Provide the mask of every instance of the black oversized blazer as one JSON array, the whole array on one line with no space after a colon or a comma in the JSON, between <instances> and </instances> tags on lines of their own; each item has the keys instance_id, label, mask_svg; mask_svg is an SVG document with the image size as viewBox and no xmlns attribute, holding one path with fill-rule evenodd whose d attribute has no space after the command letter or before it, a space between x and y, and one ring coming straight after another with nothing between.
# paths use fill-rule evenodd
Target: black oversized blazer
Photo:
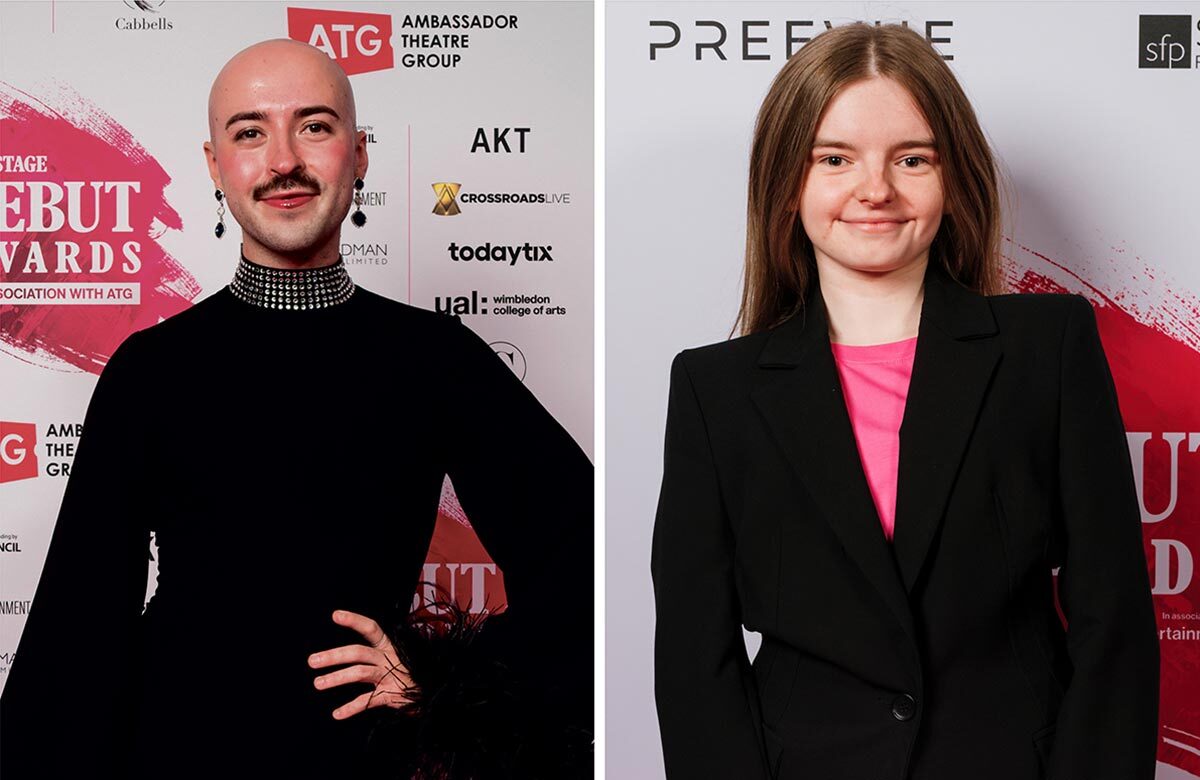
<instances>
[{"instance_id":1,"label":"black oversized blazer","mask_svg":"<svg viewBox=\"0 0 1200 780\"><path fill-rule=\"evenodd\" d=\"M894 543L887 543L864 475L828 337L827 315L816 283L802 313L770 331L680 353L672 366L663 480L654 533L652 564L656 601L655 688L668 779L809 780L1149 780L1154 776L1157 733L1158 647L1131 462L1113 383L1089 302L1079 296L1050 294L977 295L929 266L900 441ZM762 647L750 665L741 626L762 633ZM1069 626L1065 630L1055 608L1052 570L1058 567L1058 595Z\"/></svg>"}]
</instances>

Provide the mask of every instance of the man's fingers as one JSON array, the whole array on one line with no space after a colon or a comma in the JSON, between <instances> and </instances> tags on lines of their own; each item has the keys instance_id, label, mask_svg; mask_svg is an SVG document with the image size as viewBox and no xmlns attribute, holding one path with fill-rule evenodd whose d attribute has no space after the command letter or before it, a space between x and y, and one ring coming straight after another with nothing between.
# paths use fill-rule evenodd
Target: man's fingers
<instances>
[{"instance_id":1,"label":"man's fingers","mask_svg":"<svg viewBox=\"0 0 1200 780\"><path fill-rule=\"evenodd\" d=\"M355 644L319 652L309 656L308 663L311 668L319 668L356 663L363 664L382 664L385 668L389 665L387 660L379 650L365 645Z\"/></svg>"},{"instance_id":2,"label":"man's fingers","mask_svg":"<svg viewBox=\"0 0 1200 780\"><path fill-rule=\"evenodd\" d=\"M346 704L334 710L333 715L334 719L342 720L360 713L371 707L387 706L395 708L402 708L411 701L401 692L381 692L375 691L362 694Z\"/></svg>"},{"instance_id":3,"label":"man's fingers","mask_svg":"<svg viewBox=\"0 0 1200 780\"><path fill-rule=\"evenodd\" d=\"M370 697L367 708L385 706L396 708L402 707L412 702L408 694L403 691L382 691L377 689L373 697Z\"/></svg>"},{"instance_id":4,"label":"man's fingers","mask_svg":"<svg viewBox=\"0 0 1200 780\"><path fill-rule=\"evenodd\" d=\"M405 690L413 685L404 666L399 664L393 646L376 621L354 612L339 610L333 613L333 622L358 632L370 645L348 645L312 654L308 660L309 666L317 669L335 666L347 667L314 678L314 686L319 689L328 689L351 683L364 683L376 686L374 690L360 695L333 711L333 717L338 720L344 720L360 713L370 707L386 706L399 708L411 703Z\"/></svg>"},{"instance_id":5,"label":"man's fingers","mask_svg":"<svg viewBox=\"0 0 1200 780\"><path fill-rule=\"evenodd\" d=\"M377 684L385 671L376 665L356 665L314 678L314 686L320 689L326 689L350 683L360 683Z\"/></svg>"},{"instance_id":6,"label":"man's fingers","mask_svg":"<svg viewBox=\"0 0 1200 780\"><path fill-rule=\"evenodd\" d=\"M333 711L333 718L340 720L345 719L362 712L366 709L371 698L375 693L369 692L360 695L348 703L338 708Z\"/></svg>"},{"instance_id":7,"label":"man's fingers","mask_svg":"<svg viewBox=\"0 0 1200 780\"><path fill-rule=\"evenodd\" d=\"M374 647L381 647L386 643L390 647L385 635L377 622L360 614L343 610L338 610L333 613L333 620L340 625L351 628L359 633Z\"/></svg>"}]
</instances>

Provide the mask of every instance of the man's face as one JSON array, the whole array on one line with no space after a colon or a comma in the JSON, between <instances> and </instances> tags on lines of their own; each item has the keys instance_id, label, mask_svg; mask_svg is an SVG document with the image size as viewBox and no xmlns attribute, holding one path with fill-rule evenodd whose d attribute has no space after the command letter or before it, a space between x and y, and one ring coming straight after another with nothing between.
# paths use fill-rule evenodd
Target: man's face
<instances>
[{"instance_id":1,"label":"man's face","mask_svg":"<svg viewBox=\"0 0 1200 780\"><path fill-rule=\"evenodd\" d=\"M209 106L211 141L205 144L211 175L224 194L229 209L244 231L244 251L252 259L273 255L303 262L336 249L341 224L353 202L353 180L366 174L365 135L355 131L353 101L348 81L335 63L317 49L289 41L269 41L242 52L227 64L214 84Z\"/></svg>"}]
</instances>

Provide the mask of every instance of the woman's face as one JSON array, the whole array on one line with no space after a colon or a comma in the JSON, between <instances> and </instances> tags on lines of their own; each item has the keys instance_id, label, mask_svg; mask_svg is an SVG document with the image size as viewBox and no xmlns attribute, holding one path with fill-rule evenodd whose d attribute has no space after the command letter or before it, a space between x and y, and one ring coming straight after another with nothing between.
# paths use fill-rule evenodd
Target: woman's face
<instances>
[{"instance_id":1,"label":"woman's face","mask_svg":"<svg viewBox=\"0 0 1200 780\"><path fill-rule=\"evenodd\" d=\"M929 248L937 232L945 209L940 168L931 129L907 91L892 79L876 77L846 86L830 102L820 122L800 195L799 211L802 224L813 245L818 267L826 272L847 269L860 272L887 272L927 262Z\"/></svg>"}]
</instances>

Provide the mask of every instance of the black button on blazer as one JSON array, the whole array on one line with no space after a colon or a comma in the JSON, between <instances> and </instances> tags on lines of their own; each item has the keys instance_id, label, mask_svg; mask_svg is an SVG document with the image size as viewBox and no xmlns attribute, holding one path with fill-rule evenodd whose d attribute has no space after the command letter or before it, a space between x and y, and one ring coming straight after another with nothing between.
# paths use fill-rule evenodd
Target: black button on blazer
<instances>
[{"instance_id":1,"label":"black button on blazer","mask_svg":"<svg viewBox=\"0 0 1200 780\"><path fill-rule=\"evenodd\" d=\"M827 314L815 283L802 313L770 331L680 353L672 365L663 480L654 533L652 564L656 602L655 689L668 779L745 780L1152 780L1155 769L1158 693L1158 646L1131 462L1113 384L1089 302L1077 295L977 295L932 266L927 272L914 364L900 435L894 544L886 542L863 470L828 338ZM742 625L763 635L761 650L750 665L741 634ZM1056 569L1066 629L1056 612L1052 571Z\"/></svg>"}]
</instances>

